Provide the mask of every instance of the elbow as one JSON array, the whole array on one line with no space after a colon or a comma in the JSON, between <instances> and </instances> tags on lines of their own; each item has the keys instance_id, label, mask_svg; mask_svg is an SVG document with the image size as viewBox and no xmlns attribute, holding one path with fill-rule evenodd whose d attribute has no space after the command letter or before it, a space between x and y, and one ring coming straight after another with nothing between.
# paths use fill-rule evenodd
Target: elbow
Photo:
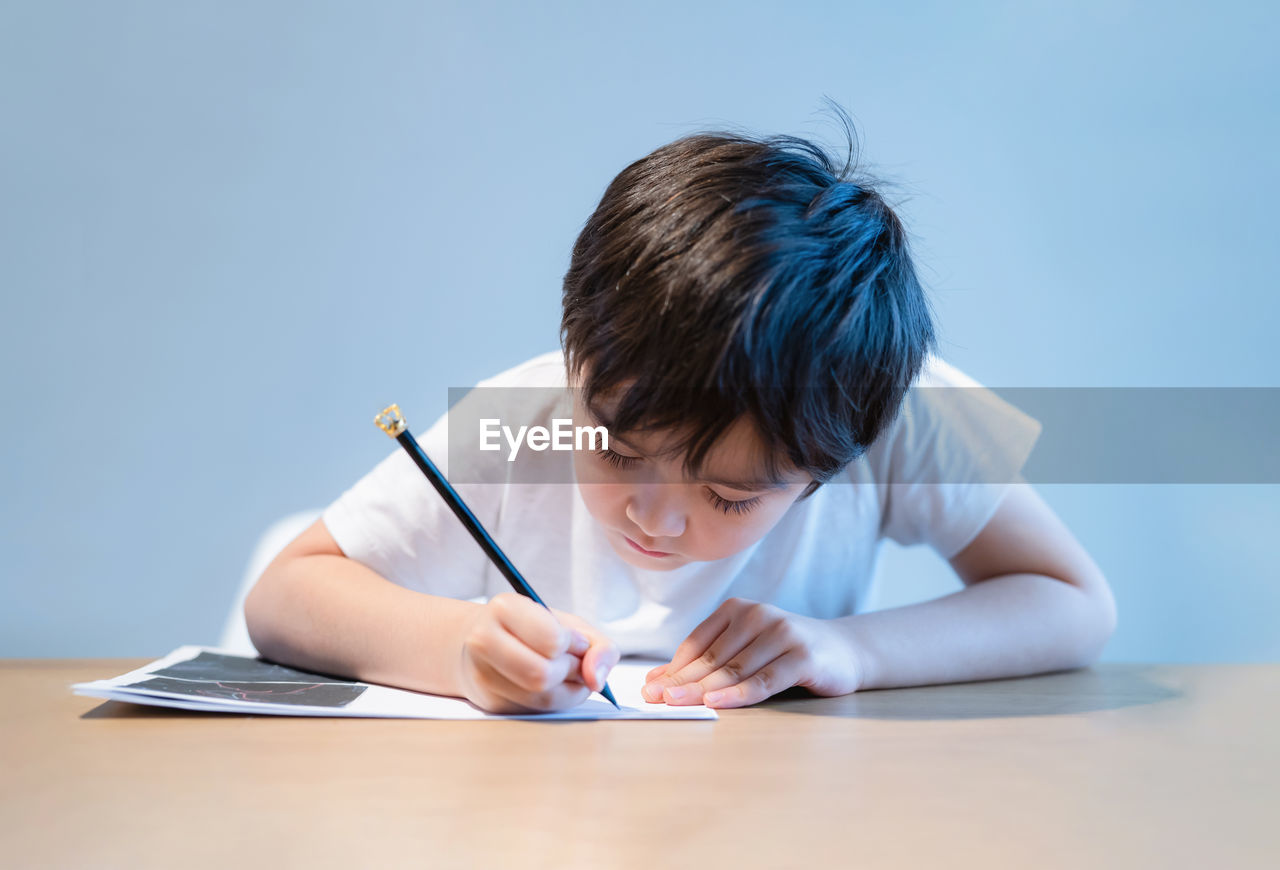
<instances>
[{"instance_id":1,"label":"elbow","mask_svg":"<svg viewBox=\"0 0 1280 870\"><path fill-rule=\"evenodd\" d=\"M1104 575L1099 571L1096 576L1091 595L1094 605L1096 629L1098 634L1098 649L1099 653L1115 632L1117 625L1117 607L1113 593Z\"/></svg>"},{"instance_id":2,"label":"elbow","mask_svg":"<svg viewBox=\"0 0 1280 870\"><path fill-rule=\"evenodd\" d=\"M1114 634L1117 626L1117 609L1114 596L1104 577L1099 573L1088 586L1081 589L1081 594L1087 599L1082 610L1078 667L1086 667L1095 663Z\"/></svg>"},{"instance_id":3,"label":"elbow","mask_svg":"<svg viewBox=\"0 0 1280 870\"><path fill-rule=\"evenodd\" d=\"M262 582L260 577L246 596L243 607L243 615L250 640L258 651L262 653L262 643L265 638L265 630L263 609L260 602Z\"/></svg>"},{"instance_id":4,"label":"elbow","mask_svg":"<svg viewBox=\"0 0 1280 870\"><path fill-rule=\"evenodd\" d=\"M279 610L271 603L274 596L270 587L269 576L271 572L270 565L250 590L245 600L243 611L248 635L255 649L264 656L271 657L278 635L273 617Z\"/></svg>"}]
</instances>

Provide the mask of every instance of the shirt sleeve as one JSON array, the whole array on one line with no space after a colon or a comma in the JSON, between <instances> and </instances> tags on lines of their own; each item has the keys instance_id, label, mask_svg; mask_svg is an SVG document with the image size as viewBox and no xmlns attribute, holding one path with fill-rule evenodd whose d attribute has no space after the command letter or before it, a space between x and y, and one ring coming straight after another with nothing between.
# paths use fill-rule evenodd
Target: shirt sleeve
<instances>
[{"instance_id":1,"label":"shirt sleeve","mask_svg":"<svg viewBox=\"0 0 1280 870\"><path fill-rule=\"evenodd\" d=\"M485 598L486 579L492 571L486 555L402 446L397 445L389 455L324 510L321 519L344 554L398 585L425 593L461 599ZM500 522L512 472L500 454L461 449L449 452L450 412L463 421L477 418L489 400L487 390L471 390L417 439L418 443L484 527L501 542ZM563 354L553 350L479 382L476 387L515 387L509 394L518 398L531 392L525 387L564 384Z\"/></svg>"},{"instance_id":2,"label":"shirt sleeve","mask_svg":"<svg viewBox=\"0 0 1280 870\"><path fill-rule=\"evenodd\" d=\"M398 585L421 592L460 599L482 597L486 556L406 451L397 444L396 449L324 510L322 520L344 554ZM503 487L496 483L451 484L486 529L492 527ZM438 469L448 478L448 412L416 440Z\"/></svg>"},{"instance_id":3,"label":"shirt sleeve","mask_svg":"<svg viewBox=\"0 0 1280 870\"><path fill-rule=\"evenodd\" d=\"M867 453L875 479L881 487L881 535L903 545L927 544L948 560L967 546L989 521L1010 485L1020 480L1020 473L1041 431L1040 423L943 361L931 357L916 384L909 390L898 417Z\"/></svg>"}]
</instances>

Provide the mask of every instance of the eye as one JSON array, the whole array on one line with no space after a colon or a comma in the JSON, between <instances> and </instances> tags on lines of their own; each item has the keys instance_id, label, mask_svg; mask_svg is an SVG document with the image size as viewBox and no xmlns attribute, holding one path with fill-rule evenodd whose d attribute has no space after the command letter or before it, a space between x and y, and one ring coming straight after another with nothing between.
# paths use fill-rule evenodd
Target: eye
<instances>
[{"instance_id":1,"label":"eye","mask_svg":"<svg viewBox=\"0 0 1280 870\"><path fill-rule=\"evenodd\" d=\"M707 493L714 507L726 514L745 514L757 506L762 498L758 496L742 500L730 500L724 498L708 488Z\"/></svg>"},{"instance_id":2,"label":"eye","mask_svg":"<svg viewBox=\"0 0 1280 870\"><path fill-rule=\"evenodd\" d=\"M640 457L632 457L623 455L606 448L603 448L595 451L596 455L611 465L616 468L623 469L628 468L640 461Z\"/></svg>"}]
</instances>

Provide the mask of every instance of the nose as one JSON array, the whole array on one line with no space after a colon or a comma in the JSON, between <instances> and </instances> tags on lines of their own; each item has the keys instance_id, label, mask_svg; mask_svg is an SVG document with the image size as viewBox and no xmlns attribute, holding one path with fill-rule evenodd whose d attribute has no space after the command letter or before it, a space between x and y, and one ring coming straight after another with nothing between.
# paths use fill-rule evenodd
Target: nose
<instances>
[{"instance_id":1,"label":"nose","mask_svg":"<svg viewBox=\"0 0 1280 870\"><path fill-rule=\"evenodd\" d=\"M651 484L636 488L627 503L625 514L643 533L651 538L676 538L684 533L686 525L686 516L680 491L681 487L662 484Z\"/></svg>"}]
</instances>

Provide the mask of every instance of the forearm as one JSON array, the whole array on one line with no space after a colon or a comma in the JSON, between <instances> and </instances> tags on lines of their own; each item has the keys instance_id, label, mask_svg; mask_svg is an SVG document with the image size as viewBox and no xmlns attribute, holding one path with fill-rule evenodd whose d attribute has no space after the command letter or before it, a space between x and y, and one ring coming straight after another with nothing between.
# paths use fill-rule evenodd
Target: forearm
<instances>
[{"instance_id":1,"label":"forearm","mask_svg":"<svg viewBox=\"0 0 1280 870\"><path fill-rule=\"evenodd\" d=\"M296 667L437 694L461 696L458 668L464 624L478 604L419 593L393 584L358 562L336 555L306 555L271 564L251 592L244 607L250 636L260 653L273 660Z\"/></svg>"},{"instance_id":2,"label":"forearm","mask_svg":"<svg viewBox=\"0 0 1280 870\"><path fill-rule=\"evenodd\" d=\"M836 619L860 658L863 670L861 689L900 687L1009 677L1082 667L1094 661L1112 632L1114 617L1108 602L1069 583L1043 575L1013 574L977 582L955 593L926 602Z\"/></svg>"}]
</instances>

